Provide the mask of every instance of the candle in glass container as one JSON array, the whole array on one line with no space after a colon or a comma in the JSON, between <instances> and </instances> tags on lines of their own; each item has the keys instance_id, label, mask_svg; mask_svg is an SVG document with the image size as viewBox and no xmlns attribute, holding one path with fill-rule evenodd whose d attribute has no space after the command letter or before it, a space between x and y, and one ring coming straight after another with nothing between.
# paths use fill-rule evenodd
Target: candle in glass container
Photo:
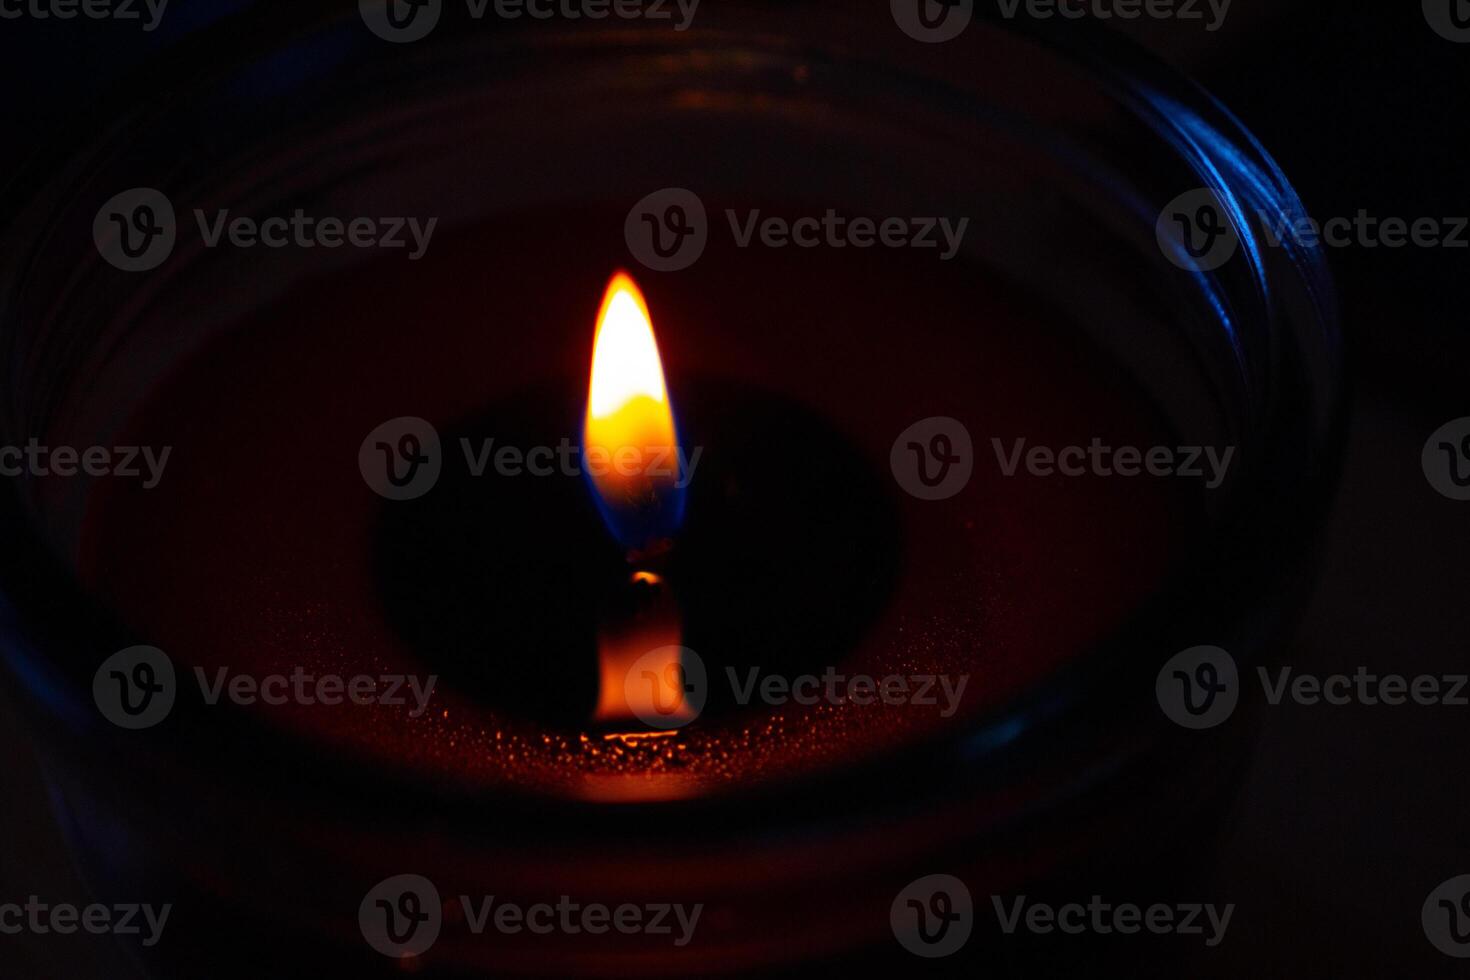
<instances>
[{"instance_id":1,"label":"candle in glass container","mask_svg":"<svg viewBox=\"0 0 1470 980\"><path fill-rule=\"evenodd\" d=\"M580 442L590 405L587 333L597 319L599 289L620 250L589 247L586 227L618 227L583 215L580 221L504 220L447 244L433 265L389 265L304 288L206 352L159 390L130 428L136 441L177 446L170 480L147 494L111 487L89 521L87 579L120 614L186 665L443 674L429 714L325 708L271 710L265 721L350 753L475 785L513 787L573 797L680 797L733 792L860 760L973 721L1053 673L1125 620L1186 554L1197 517L1191 487L1148 481L1011 479L979 455L972 485L948 501L918 501L895 484L888 460L894 438L916 420L943 415L967 421L983 454L994 437L1050 444L1167 444L1172 436L1117 369L1043 307L971 267L911 255L759 253L714 245L697 268L643 283L660 315L656 348L669 405L678 406L684 451L706 450L688 489L676 545L660 566L680 621L661 637L698 652L724 699L664 744L611 747L589 723L601 695L599 638L609 618L604 602L638 570L582 477L471 475L468 464L483 445ZM790 673L969 674L975 679L955 716L885 705L729 705L731 682L753 667ZM364 486L350 450L385 418L420 415L441 429L446 464L439 484L416 501L385 501ZM493 282L479 276L478 256L506 255ZM354 322L354 343L344 345L333 323ZM496 331L462 331L465 320L498 324ZM300 450L283 459L278 433Z\"/></svg>"}]
</instances>

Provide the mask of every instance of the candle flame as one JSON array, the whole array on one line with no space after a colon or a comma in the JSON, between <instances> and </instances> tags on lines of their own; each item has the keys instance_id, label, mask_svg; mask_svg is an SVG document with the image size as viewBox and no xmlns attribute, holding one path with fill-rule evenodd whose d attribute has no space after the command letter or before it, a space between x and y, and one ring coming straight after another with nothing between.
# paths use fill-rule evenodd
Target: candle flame
<instances>
[{"instance_id":1,"label":"candle flame","mask_svg":"<svg viewBox=\"0 0 1470 980\"><path fill-rule=\"evenodd\" d=\"M646 301L637 285L626 272L618 272L612 278L606 290L597 322L588 405L588 424L608 428L608 434L615 435L617 425L640 420L644 412L654 424L664 423L672 430L672 417L667 406L667 395L662 366Z\"/></svg>"},{"instance_id":2,"label":"candle flame","mask_svg":"<svg viewBox=\"0 0 1470 980\"><path fill-rule=\"evenodd\" d=\"M583 438L588 473L606 521L621 542L634 550L674 531L683 512L675 423L648 306L638 286L626 272L617 272L607 286L596 327Z\"/></svg>"},{"instance_id":3,"label":"candle flame","mask_svg":"<svg viewBox=\"0 0 1470 980\"><path fill-rule=\"evenodd\" d=\"M626 272L617 272L607 286L597 321L583 435L586 468L603 518L632 561L663 553L682 516L683 498L676 428L650 312L639 287ZM620 725L639 721L655 730L675 728L691 720L695 713L684 697L680 648L681 620L669 590L659 574L641 568L631 574L624 597L633 605L604 622L599 636L600 694L594 717L601 725Z\"/></svg>"}]
</instances>

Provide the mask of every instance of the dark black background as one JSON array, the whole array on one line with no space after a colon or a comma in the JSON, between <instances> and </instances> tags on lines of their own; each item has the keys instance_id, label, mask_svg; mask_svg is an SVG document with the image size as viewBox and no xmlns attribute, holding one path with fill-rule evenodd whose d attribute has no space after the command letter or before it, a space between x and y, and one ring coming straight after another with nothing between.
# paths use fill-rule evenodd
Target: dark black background
<instances>
[{"instance_id":1,"label":"dark black background","mask_svg":"<svg viewBox=\"0 0 1470 980\"><path fill-rule=\"evenodd\" d=\"M1235 977L1420 977L1466 975L1470 966L1433 951L1419 927L1419 906L1440 881L1470 871L1466 708L1298 707L1269 711L1210 892L1239 906L1227 941L1218 950L1139 954L1139 975ZM1470 323L1463 311L1470 250L1334 248L1329 255L1344 309L1353 400L1348 452L1321 582L1294 641L1292 657L1304 672L1463 673L1470 656L1469 505L1441 498L1425 481L1418 458L1427 436L1445 421L1470 414ZM1166 20L1130 30L1147 48L1203 82L1239 115L1282 165L1312 214L1416 218L1470 215L1464 142L1470 98L1470 45L1456 45L1431 32L1415 0L1350 3L1236 0L1220 33ZM246 4L236 0L174 0L160 30L147 36L130 26L90 22L0 21L0 179L77 106L86 106L121 73L200 24ZM22 900L32 892L85 904L86 896L48 810L37 758L0 700L0 898ZM43 938L0 937L0 977L115 976L109 940L80 936Z\"/></svg>"}]
</instances>

